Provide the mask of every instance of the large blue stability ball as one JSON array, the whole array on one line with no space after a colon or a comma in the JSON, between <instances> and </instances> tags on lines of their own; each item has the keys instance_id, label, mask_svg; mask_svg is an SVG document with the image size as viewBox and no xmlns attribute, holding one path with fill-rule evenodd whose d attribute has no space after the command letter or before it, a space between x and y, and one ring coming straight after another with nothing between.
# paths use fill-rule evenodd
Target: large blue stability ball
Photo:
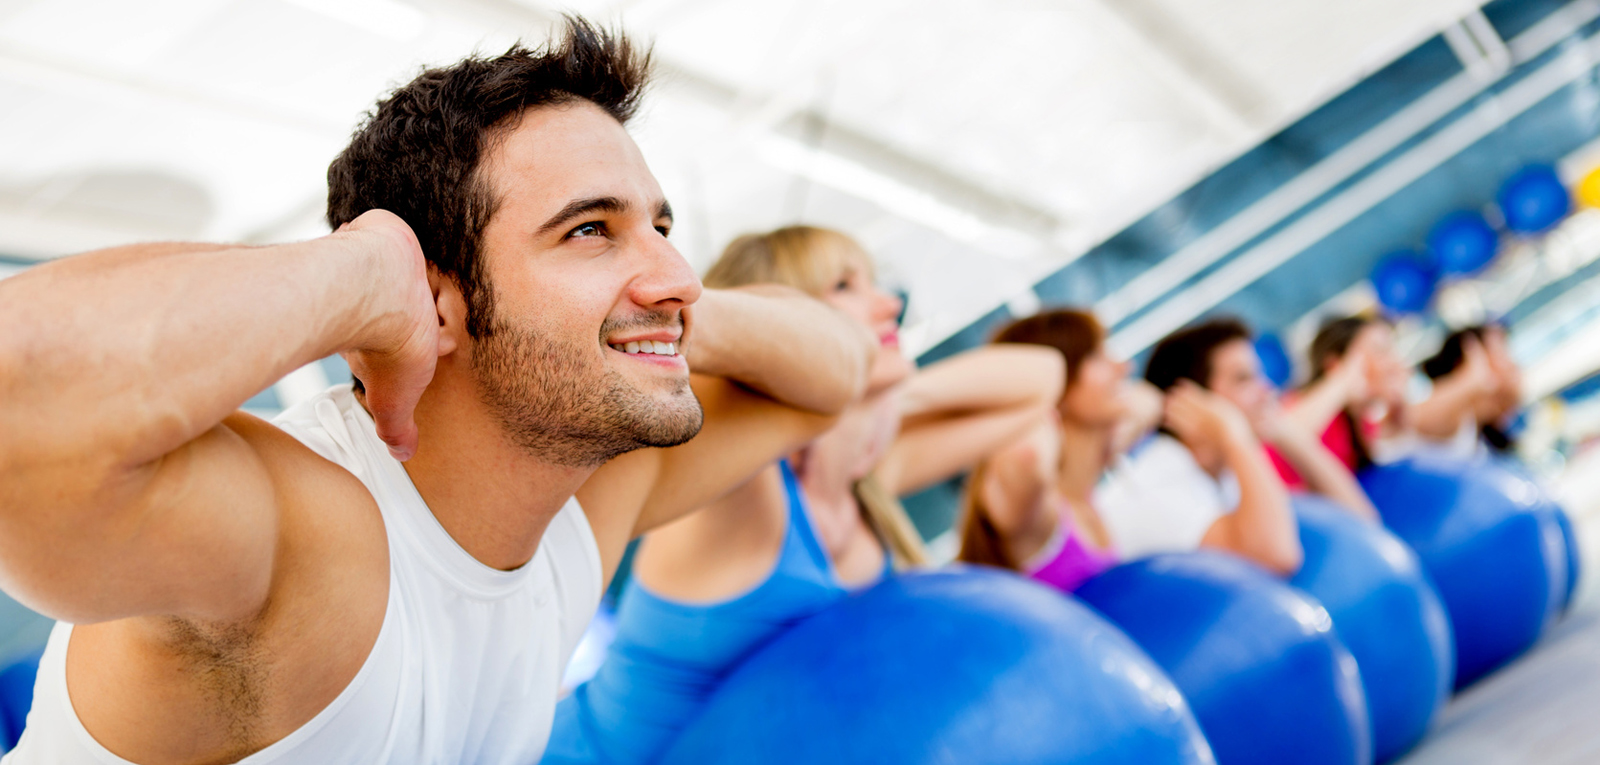
<instances>
[{"instance_id":1,"label":"large blue stability ball","mask_svg":"<svg viewBox=\"0 0 1600 765\"><path fill-rule=\"evenodd\" d=\"M997 570L967 568L894 577L795 626L736 667L661 762L667 765L714 763L995 763L1167 765L1215 762L1186 702L1163 672L1116 628L1059 592Z\"/></svg>"},{"instance_id":2,"label":"large blue stability ball","mask_svg":"<svg viewBox=\"0 0 1600 765\"><path fill-rule=\"evenodd\" d=\"M1402 540L1375 523L1362 520L1331 501L1312 494L1297 494L1293 498L1304 556L1303 566L1289 582L1312 595L1328 609L1336 632L1360 667L1371 727L1375 762L1384 763L1401 756L1424 737L1432 720L1448 699L1456 673L1453 640L1447 615L1439 597L1416 555Z\"/></svg>"},{"instance_id":3,"label":"large blue stability ball","mask_svg":"<svg viewBox=\"0 0 1600 765\"><path fill-rule=\"evenodd\" d=\"M1451 460L1439 457L1419 456L1362 472L1361 483L1382 515L1385 525L1416 551L1438 590L1452 625L1457 653L1456 688L1464 688L1529 649L1559 613L1567 592L1567 554L1554 508L1531 483L1493 462Z\"/></svg>"},{"instance_id":4,"label":"large blue stability ball","mask_svg":"<svg viewBox=\"0 0 1600 765\"><path fill-rule=\"evenodd\" d=\"M1157 555L1116 567L1087 582L1076 594L1119 626L1163 668L1188 699L1219 762L1225 765L1365 765L1373 760L1367 709L1356 662L1334 632L1328 612L1313 598L1237 557L1214 552Z\"/></svg>"},{"instance_id":5,"label":"large blue stability ball","mask_svg":"<svg viewBox=\"0 0 1600 765\"><path fill-rule=\"evenodd\" d=\"M1452 213L1441 219L1430 232L1427 239L1428 250L1444 274L1455 275L1467 275L1477 272L1490 263L1498 252L1499 236L1480 213L1462 210Z\"/></svg>"},{"instance_id":6,"label":"large blue stability ball","mask_svg":"<svg viewBox=\"0 0 1600 765\"><path fill-rule=\"evenodd\" d=\"M1426 309L1434 294L1439 275L1437 264L1429 257L1410 250L1402 250L1385 255L1374 268L1370 280L1380 303L1392 313L1417 313Z\"/></svg>"},{"instance_id":7,"label":"large blue stability ball","mask_svg":"<svg viewBox=\"0 0 1600 765\"><path fill-rule=\"evenodd\" d=\"M1519 233L1539 233L1555 225L1570 211L1571 203L1570 196L1553 167L1543 164L1532 164L1522 168L1503 183L1496 198L1508 228Z\"/></svg>"},{"instance_id":8,"label":"large blue stability ball","mask_svg":"<svg viewBox=\"0 0 1600 765\"><path fill-rule=\"evenodd\" d=\"M1498 467L1502 468L1523 482L1523 487L1518 492L1532 491L1538 493L1544 511L1552 514L1562 534L1567 564L1567 585L1561 600L1561 607L1564 611L1570 605L1582 575L1582 557L1580 541L1569 516L1565 511L1535 478L1525 464L1512 456L1497 456L1488 458Z\"/></svg>"}]
</instances>

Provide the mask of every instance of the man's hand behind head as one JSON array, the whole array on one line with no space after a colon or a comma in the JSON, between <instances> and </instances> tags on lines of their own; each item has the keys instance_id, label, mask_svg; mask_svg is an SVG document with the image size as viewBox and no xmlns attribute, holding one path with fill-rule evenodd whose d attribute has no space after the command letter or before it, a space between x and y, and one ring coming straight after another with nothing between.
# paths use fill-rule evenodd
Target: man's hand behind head
<instances>
[{"instance_id":1,"label":"man's hand behind head","mask_svg":"<svg viewBox=\"0 0 1600 765\"><path fill-rule=\"evenodd\" d=\"M1211 448L1222 449L1240 440L1248 442L1254 438L1250 423L1243 413L1231 403L1191 382L1184 379L1167 392L1164 424L1186 444L1193 448Z\"/></svg>"},{"instance_id":2,"label":"man's hand behind head","mask_svg":"<svg viewBox=\"0 0 1600 765\"><path fill-rule=\"evenodd\" d=\"M364 389L364 402L376 422L377 432L395 458L405 460L417 451L417 429L413 415L415 406L434 375L437 358L454 350L454 342L440 332L440 315L436 304L440 275L426 261L414 234L405 222L387 211L371 210L341 227L331 237L346 241L370 259L373 273L379 275L368 291L375 319L357 331L352 347L342 354Z\"/></svg>"}]
</instances>

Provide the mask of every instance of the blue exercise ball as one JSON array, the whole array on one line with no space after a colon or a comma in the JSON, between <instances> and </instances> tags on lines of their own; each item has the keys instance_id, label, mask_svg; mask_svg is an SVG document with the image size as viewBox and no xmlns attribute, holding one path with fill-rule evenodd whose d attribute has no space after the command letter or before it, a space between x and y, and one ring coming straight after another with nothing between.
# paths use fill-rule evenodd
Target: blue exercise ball
<instances>
[{"instance_id":1,"label":"blue exercise ball","mask_svg":"<svg viewBox=\"0 0 1600 765\"><path fill-rule=\"evenodd\" d=\"M1555 225L1570 211L1571 203L1570 196L1553 167L1543 164L1532 164L1521 169L1502 184L1497 195L1497 201L1508 228L1519 233L1539 233Z\"/></svg>"},{"instance_id":2,"label":"blue exercise ball","mask_svg":"<svg viewBox=\"0 0 1600 765\"><path fill-rule=\"evenodd\" d=\"M1280 389L1286 388L1291 381L1293 372L1292 362L1280 338L1275 334L1268 332L1257 336L1253 343L1255 350L1260 361L1262 373L1275 386Z\"/></svg>"},{"instance_id":3,"label":"blue exercise ball","mask_svg":"<svg viewBox=\"0 0 1600 765\"><path fill-rule=\"evenodd\" d=\"M1462 210L1452 213L1441 219L1430 232L1427 239L1428 250L1444 274L1455 275L1465 275L1475 273L1491 262L1497 253L1499 245L1499 236L1480 213Z\"/></svg>"},{"instance_id":4,"label":"blue exercise ball","mask_svg":"<svg viewBox=\"0 0 1600 765\"><path fill-rule=\"evenodd\" d=\"M1373 761L1367 709L1356 661L1334 632L1329 614L1315 599L1241 559L1221 553L1204 552L1160 555L1120 565L1087 582L1076 594L1125 631L1170 675L1190 703L1219 762L1225 765L1364 765Z\"/></svg>"},{"instance_id":5,"label":"blue exercise ball","mask_svg":"<svg viewBox=\"0 0 1600 765\"><path fill-rule=\"evenodd\" d=\"M1439 276L1437 266L1430 258L1412 251L1405 250L1391 253L1381 258L1372 273L1370 279L1381 305L1395 313L1417 313L1426 309L1433 296Z\"/></svg>"},{"instance_id":6,"label":"blue exercise ball","mask_svg":"<svg viewBox=\"0 0 1600 765\"><path fill-rule=\"evenodd\" d=\"M17 658L0 670L0 752L5 752L15 748L24 730L27 717L31 709L36 679L43 650L39 649Z\"/></svg>"},{"instance_id":7,"label":"blue exercise ball","mask_svg":"<svg viewBox=\"0 0 1600 765\"><path fill-rule=\"evenodd\" d=\"M1463 461L1431 456L1418 456L1369 469L1360 476L1361 484L1378 509L1387 527L1415 550L1439 592L1450 619L1456 646L1456 688L1466 687L1529 649L1559 612L1567 587L1567 557L1559 525L1550 505L1531 482L1486 460Z\"/></svg>"},{"instance_id":8,"label":"blue exercise ball","mask_svg":"<svg viewBox=\"0 0 1600 765\"><path fill-rule=\"evenodd\" d=\"M1186 701L1160 669L1115 627L1057 591L1004 572L976 567L895 576L801 623L763 647L734 670L661 761L665 765L713 763L1071 763L1145 765L1215 763Z\"/></svg>"},{"instance_id":9,"label":"blue exercise ball","mask_svg":"<svg viewBox=\"0 0 1600 765\"><path fill-rule=\"evenodd\" d=\"M1313 494L1296 494L1293 498L1305 558L1299 572L1288 581L1313 596L1329 611L1336 632L1360 667L1372 733L1374 761L1381 764L1398 758L1424 737L1432 720L1448 699L1453 685L1455 669L1453 638L1442 602L1414 552L1400 539L1376 523L1363 521L1328 499Z\"/></svg>"},{"instance_id":10,"label":"blue exercise ball","mask_svg":"<svg viewBox=\"0 0 1600 765\"><path fill-rule=\"evenodd\" d=\"M1492 463L1522 481L1522 487L1518 489L1518 493L1531 492L1537 493L1543 506L1542 510L1553 517L1561 533L1566 557L1566 586L1561 598L1561 607L1563 611L1570 606L1582 574L1582 556L1580 542L1569 516L1556 500L1549 494L1524 463L1508 454L1488 458Z\"/></svg>"}]
</instances>

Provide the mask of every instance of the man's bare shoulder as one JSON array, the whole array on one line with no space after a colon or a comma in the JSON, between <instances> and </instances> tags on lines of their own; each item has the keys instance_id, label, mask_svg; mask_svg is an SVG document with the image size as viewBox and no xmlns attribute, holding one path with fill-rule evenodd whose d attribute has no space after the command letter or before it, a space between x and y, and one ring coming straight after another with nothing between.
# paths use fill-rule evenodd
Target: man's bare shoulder
<instances>
[{"instance_id":1,"label":"man's bare shoulder","mask_svg":"<svg viewBox=\"0 0 1600 765\"><path fill-rule=\"evenodd\" d=\"M371 492L352 472L325 458L279 427L248 414L238 413L223 423L250 443L260 457L277 495L278 529L270 601L279 605L323 596L330 585L339 588L356 579L366 582L363 590L388 592L389 550L383 517Z\"/></svg>"},{"instance_id":2,"label":"man's bare shoulder","mask_svg":"<svg viewBox=\"0 0 1600 765\"><path fill-rule=\"evenodd\" d=\"M269 477L277 510L270 588L260 610L244 618L218 621L162 616L141 617L75 628L68 657L70 691L81 720L96 738L118 750L158 759L177 754L173 745L231 757L255 752L297 729L338 696L362 666L378 639L388 602L388 548L382 518L373 496L356 477L265 420L241 412L226 419L221 425L249 445Z\"/></svg>"}]
</instances>

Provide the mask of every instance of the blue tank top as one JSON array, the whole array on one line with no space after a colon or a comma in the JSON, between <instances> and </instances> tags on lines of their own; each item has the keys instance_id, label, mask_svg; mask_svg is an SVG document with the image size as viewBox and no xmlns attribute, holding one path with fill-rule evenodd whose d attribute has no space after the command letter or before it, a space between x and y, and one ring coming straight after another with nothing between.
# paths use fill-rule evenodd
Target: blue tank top
<instances>
[{"instance_id":1,"label":"blue tank top","mask_svg":"<svg viewBox=\"0 0 1600 765\"><path fill-rule=\"evenodd\" d=\"M787 529L778 561L768 578L744 594L716 604L688 604L667 600L646 590L635 577L626 584L617 614L617 634L599 671L558 705L551 739L541 762L550 765L569 763L635 764L654 761L696 715L727 674L753 652L797 622L833 604L848 592L836 578L832 563L812 527L798 482L787 462L779 462L787 498Z\"/></svg>"}]
</instances>

